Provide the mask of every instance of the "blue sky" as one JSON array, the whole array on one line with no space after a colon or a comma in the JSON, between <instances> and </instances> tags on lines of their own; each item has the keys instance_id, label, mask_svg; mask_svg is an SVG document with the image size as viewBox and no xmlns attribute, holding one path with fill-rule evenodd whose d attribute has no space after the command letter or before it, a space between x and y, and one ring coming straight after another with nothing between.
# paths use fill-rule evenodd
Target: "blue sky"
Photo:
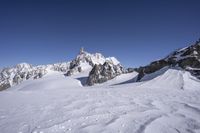
<instances>
[{"instance_id":1,"label":"blue sky","mask_svg":"<svg viewBox=\"0 0 200 133\"><path fill-rule=\"evenodd\" d=\"M157 0L140 0L136 1L126 0L65 0L48 0L9 1L0 1L0 67L11 66L21 62L26 62L34 65L54 63L64 61L68 61L74 58L82 45L90 53L99 52L106 56L113 56L117 57L119 61L127 67L136 67L147 64L154 60L164 57L172 51L178 48L184 47L194 42L200 38L200 13L199 9L200 1L196 0L169 0L165 1Z\"/></svg>"}]
</instances>

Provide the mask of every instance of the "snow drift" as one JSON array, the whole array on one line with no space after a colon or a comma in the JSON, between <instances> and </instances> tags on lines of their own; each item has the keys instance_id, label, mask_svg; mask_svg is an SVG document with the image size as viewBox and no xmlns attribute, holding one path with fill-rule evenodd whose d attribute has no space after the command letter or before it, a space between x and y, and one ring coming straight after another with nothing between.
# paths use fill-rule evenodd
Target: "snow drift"
<instances>
[{"instance_id":1,"label":"snow drift","mask_svg":"<svg viewBox=\"0 0 200 133\"><path fill-rule=\"evenodd\" d=\"M196 77L192 76L190 72L181 69L169 68L164 68L160 70L148 75L146 75L140 80L143 81L141 86L144 86L150 88L166 88L170 90L173 89L195 89L200 90L200 82Z\"/></svg>"}]
</instances>

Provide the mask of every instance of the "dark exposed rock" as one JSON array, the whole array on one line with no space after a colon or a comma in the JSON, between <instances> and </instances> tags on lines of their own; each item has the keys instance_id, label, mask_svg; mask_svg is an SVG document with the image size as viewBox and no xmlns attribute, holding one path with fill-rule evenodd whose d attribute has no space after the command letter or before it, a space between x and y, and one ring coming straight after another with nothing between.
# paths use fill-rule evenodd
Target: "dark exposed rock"
<instances>
[{"instance_id":1,"label":"dark exposed rock","mask_svg":"<svg viewBox=\"0 0 200 133\"><path fill-rule=\"evenodd\" d=\"M199 79L200 79L200 69L193 69L187 68L186 70L190 72L191 74Z\"/></svg>"},{"instance_id":2,"label":"dark exposed rock","mask_svg":"<svg viewBox=\"0 0 200 133\"><path fill-rule=\"evenodd\" d=\"M21 83L22 79L20 76L21 75L16 74L13 79L13 83L17 84Z\"/></svg>"},{"instance_id":3,"label":"dark exposed rock","mask_svg":"<svg viewBox=\"0 0 200 133\"><path fill-rule=\"evenodd\" d=\"M10 88L11 86L9 82L4 82L6 83L2 83L0 86L0 91Z\"/></svg>"},{"instance_id":4,"label":"dark exposed rock","mask_svg":"<svg viewBox=\"0 0 200 133\"><path fill-rule=\"evenodd\" d=\"M200 62L197 58L193 57L189 57L178 61L177 63L180 67L185 69L185 68L189 67L196 68L200 68Z\"/></svg>"},{"instance_id":5,"label":"dark exposed rock","mask_svg":"<svg viewBox=\"0 0 200 133\"><path fill-rule=\"evenodd\" d=\"M97 65L97 63L90 72L89 75L89 76L87 80L87 83L86 84L90 86L95 84L98 83L102 83L114 78L119 75L126 72L126 70L119 64L115 65L111 62L107 61L102 65L101 64Z\"/></svg>"},{"instance_id":6,"label":"dark exposed rock","mask_svg":"<svg viewBox=\"0 0 200 133\"><path fill-rule=\"evenodd\" d=\"M73 74L73 70L71 69L72 70L68 70L66 74L63 75L67 76L71 76Z\"/></svg>"},{"instance_id":7,"label":"dark exposed rock","mask_svg":"<svg viewBox=\"0 0 200 133\"><path fill-rule=\"evenodd\" d=\"M127 73L130 73L135 71L135 69L133 68L127 68Z\"/></svg>"},{"instance_id":8,"label":"dark exposed rock","mask_svg":"<svg viewBox=\"0 0 200 133\"><path fill-rule=\"evenodd\" d=\"M26 76L26 80L30 79L33 75L31 72L28 72Z\"/></svg>"},{"instance_id":9,"label":"dark exposed rock","mask_svg":"<svg viewBox=\"0 0 200 133\"><path fill-rule=\"evenodd\" d=\"M82 72L82 68L80 67L78 67L78 72Z\"/></svg>"},{"instance_id":10,"label":"dark exposed rock","mask_svg":"<svg viewBox=\"0 0 200 133\"><path fill-rule=\"evenodd\" d=\"M160 60L158 61L157 61L150 63L150 65L142 67L135 69L135 72L136 70L139 74L138 75L137 81L139 81L145 74L149 74L161 69L162 68L168 65L170 65L169 62L168 62L164 60Z\"/></svg>"}]
</instances>

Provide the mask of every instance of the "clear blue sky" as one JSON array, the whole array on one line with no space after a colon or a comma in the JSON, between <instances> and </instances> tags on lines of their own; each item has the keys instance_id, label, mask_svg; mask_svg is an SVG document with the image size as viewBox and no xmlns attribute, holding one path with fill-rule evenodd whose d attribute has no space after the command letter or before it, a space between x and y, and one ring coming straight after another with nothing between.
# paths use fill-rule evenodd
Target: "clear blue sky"
<instances>
[{"instance_id":1,"label":"clear blue sky","mask_svg":"<svg viewBox=\"0 0 200 133\"><path fill-rule=\"evenodd\" d=\"M186 46L200 38L200 8L199 10L200 0L119 0L79 0L53 0L55 1L47 0L23 0L14 1L4 0L0 2L0 67L13 65L22 62L32 63L33 65L42 64L54 63L62 61L68 61L74 58L82 45L89 52L100 52L106 56L114 56L118 58L123 65L135 67L147 64L152 61L166 56L167 54L176 49Z\"/></svg>"}]
</instances>

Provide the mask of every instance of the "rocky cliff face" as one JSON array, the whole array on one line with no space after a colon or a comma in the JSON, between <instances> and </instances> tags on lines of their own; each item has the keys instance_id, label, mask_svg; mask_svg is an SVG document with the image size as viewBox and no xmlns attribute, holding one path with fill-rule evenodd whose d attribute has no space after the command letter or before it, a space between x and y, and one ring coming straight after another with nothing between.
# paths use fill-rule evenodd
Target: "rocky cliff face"
<instances>
[{"instance_id":1,"label":"rocky cliff face","mask_svg":"<svg viewBox=\"0 0 200 133\"><path fill-rule=\"evenodd\" d=\"M87 80L87 83L86 84L90 86L98 83L102 83L112 79L119 75L123 73L124 73L128 72L118 63L116 65L112 60L111 58L111 60L107 60L103 65L101 64L97 65L97 63L90 72L89 75L89 76ZM116 58L115 61L116 63Z\"/></svg>"},{"instance_id":2,"label":"rocky cliff face","mask_svg":"<svg viewBox=\"0 0 200 133\"><path fill-rule=\"evenodd\" d=\"M200 41L197 41L196 43L188 47L183 48L173 52L165 58L157 61L155 61L146 66L137 68L135 70L139 73L138 78L137 80L140 81L140 80L145 74L149 74L155 72L160 69L167 66L172 67L179 67L183 69L191 72L191 74L192 74L198 78L200 78Z\"/></svg>"}]
</instances>

